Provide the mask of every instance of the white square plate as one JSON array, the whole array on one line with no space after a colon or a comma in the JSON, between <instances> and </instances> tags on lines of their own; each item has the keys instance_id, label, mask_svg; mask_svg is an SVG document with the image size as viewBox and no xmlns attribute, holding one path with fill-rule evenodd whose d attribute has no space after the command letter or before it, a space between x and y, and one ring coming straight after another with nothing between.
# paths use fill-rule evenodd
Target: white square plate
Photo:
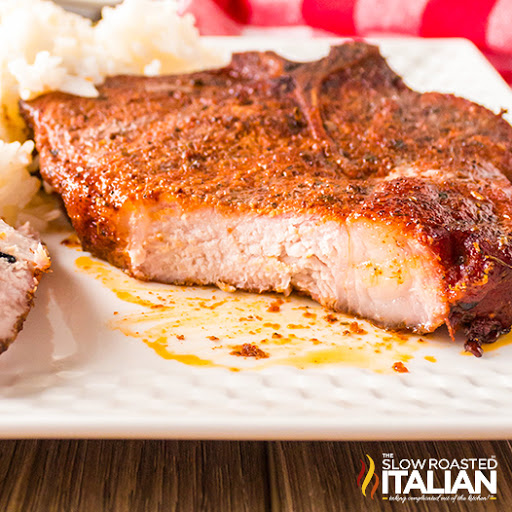
<instances>
[{"instance_id":1,"label":"white square plate","mask_svg":"<svg viewBox=\"0 0 512 512\"><path fill-rule=\"evenodd\" d=\"M291 296L274 313L267 309L277 296L228 293L208 288L184 288L138 283L112 268L60 242L68 235L55 232L44 237L51 251L54 271L43 279L32 311L18 340L0 358L0 437L91 437L287 439L334 439L505 438L512 435L512 348L503 339L480 359L462 354L462 344L451 343L443 331L423 338L423 342L413 335L405 340L358 321L358 329L350 328L351 319L338 315L326 319L328 312L308 299ZM471 43L461 40L374 39L393 68L418 90L437 90L462 95L496 110L512 107L512 92ZM273 49L299 61L324 56L334 39L281 40L263 37L210 39L211 43L230 50ZM270 355L267 359L241 358L230 354L236 345L253 342ZM399 360L410 372L399 374L390 369ZM153 321L142 322L143 314Z\"/></svg>"}]
</instances>

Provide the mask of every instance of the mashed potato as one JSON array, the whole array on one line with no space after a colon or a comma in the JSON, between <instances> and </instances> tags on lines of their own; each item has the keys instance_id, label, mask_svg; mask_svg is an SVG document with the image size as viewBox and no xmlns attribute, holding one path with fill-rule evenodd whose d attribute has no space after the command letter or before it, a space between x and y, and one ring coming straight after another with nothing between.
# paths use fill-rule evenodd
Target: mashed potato
<instances>
[{"instance_id":1,"label":"mashed potato","mask_svg":"<svg viewBox=\"0 0 512 512\"><path fill-rule=\"evenodd\" d=\"M113 8L103 8L101 21L95 24L81 16L67 12L52 2L43 0L2 0L0 4L0 139L6 142L0 142L0 216L13 223L38 190L39 182L29 174L33 142L25 142L27 135L25 126L18 112L18 99L29 99L54 89L78 95L93 97L97 95L96 85L101 83L106 76L118 74L168 74L186 72L221 65L226 59L204 48L191 15L178 16L176 0L127 0Z\"/></svg>"}]
</instances>

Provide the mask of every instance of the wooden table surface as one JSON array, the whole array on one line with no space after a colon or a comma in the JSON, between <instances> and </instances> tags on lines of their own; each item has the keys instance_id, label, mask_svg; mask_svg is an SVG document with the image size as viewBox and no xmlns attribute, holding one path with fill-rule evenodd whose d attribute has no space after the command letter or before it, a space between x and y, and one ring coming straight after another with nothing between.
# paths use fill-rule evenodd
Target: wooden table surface
<instances>
[{"instance_id":1,"label":"wooden table surface","mask_svg":"<svg viewBox=\"0 0 512 512\"><path fill-rule=\"evenodd\" d=\"M321 511L453 511L512 511L512 455L510 441L448 442L273 442L195 441L39 440L0 441L0 512L109 511L137 512L158 511L246 511L250 512L271 511L316 512ZM380 494L373 500L364 497L356 484L361 459L367 453L378 459L388 451L402 458L455 458L496 456L499 464L497 501L481 503L458 502L435 506L429 503L394 503L382 500Z\"/></svg>"}]
</instances>

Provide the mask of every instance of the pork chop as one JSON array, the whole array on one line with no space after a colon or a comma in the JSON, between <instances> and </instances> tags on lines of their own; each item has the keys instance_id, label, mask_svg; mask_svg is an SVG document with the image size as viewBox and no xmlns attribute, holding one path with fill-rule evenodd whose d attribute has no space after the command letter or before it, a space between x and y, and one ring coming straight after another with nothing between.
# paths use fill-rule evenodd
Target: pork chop
<instances>
[{"instance_id":1,"label":"pork chop","mask_svg":"<svg viewBox=\"0 0 512 512\"><path fill-rule=\"evenodd\" d=\"M120 76L107 79L96 98L83 98L57 92L21 104L22 113L34 131L42 175L62 196L69 215L85 249L141 279L183 284L209 284L258 292L299 290L328 307L367 318L383 326L429 332L446 323L451 333L463 329L469 350L480 356L482 343L492 342L512 325L512 183L512 127L500 116L468 100L441 93L420 94L408 88L388 66L375 46L354 42L332 48L328 57L312 63L293 63L271 52L236 54L226 68L185 75L154 77Z\"/></svg>"},{"instance_id":2,"label":"pork chop","mask_svg":"<svg viewBox=\"0 0 512 512\"><path fill-rule=\"evenodd\" d=\"M50 263L47 250L41 243L36 235L32 233L28 225L22 226L19 230L15 230L0 219L0 305L2 312L0 316L0 353L6 350L22 328L25 319L31 308L34 294L39 283L42 273L49 269Z\"/></svg>"}]
</instances>

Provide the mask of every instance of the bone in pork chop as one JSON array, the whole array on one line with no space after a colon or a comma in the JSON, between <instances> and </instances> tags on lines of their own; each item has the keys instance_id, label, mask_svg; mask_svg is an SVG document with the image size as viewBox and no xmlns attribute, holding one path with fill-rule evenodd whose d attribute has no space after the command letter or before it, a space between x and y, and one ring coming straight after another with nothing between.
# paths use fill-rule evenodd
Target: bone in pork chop
<instances>
[{"instance_id":1,"label":"bone in pork chop","mask_svg":"<svg viewBox=\"0 0 512 512\"><path fill-rule=\"evenodd\" d=\"M37 288L41 276L44 271L48 270L50 263L47 250L30 230L27 224L16 231L0 219L0 306L1 310L0 319L0 353L6 350L21 329L24 321L31 308L34 294Z\"/></svg>"},{"instance_id":2,"label":"bone in pork chop","mask_svg":"<svg viewBox=\"0 0 512 512\"><path fill-rule=\"evenodd\" d=\"M512 128L501 116L465 99L438 93L420 94L408 88L388 66L376 47L363 43L349 43L333 48L327 58L311 63L290 62L271 52L237 54L227 68L177 76L153 77L120 76L107 79L94 100L55 92L22 104L22 112L34 131L42 175L60 194L84 247L138 278L169 283L227 285L256 292L301 290L326 306L365 317L381 325L429 333L446 322L451 334L460 328L466 334L466 347L479 356L481 343L492 342L512 325Z\"/></svg>"}]
</instances>

